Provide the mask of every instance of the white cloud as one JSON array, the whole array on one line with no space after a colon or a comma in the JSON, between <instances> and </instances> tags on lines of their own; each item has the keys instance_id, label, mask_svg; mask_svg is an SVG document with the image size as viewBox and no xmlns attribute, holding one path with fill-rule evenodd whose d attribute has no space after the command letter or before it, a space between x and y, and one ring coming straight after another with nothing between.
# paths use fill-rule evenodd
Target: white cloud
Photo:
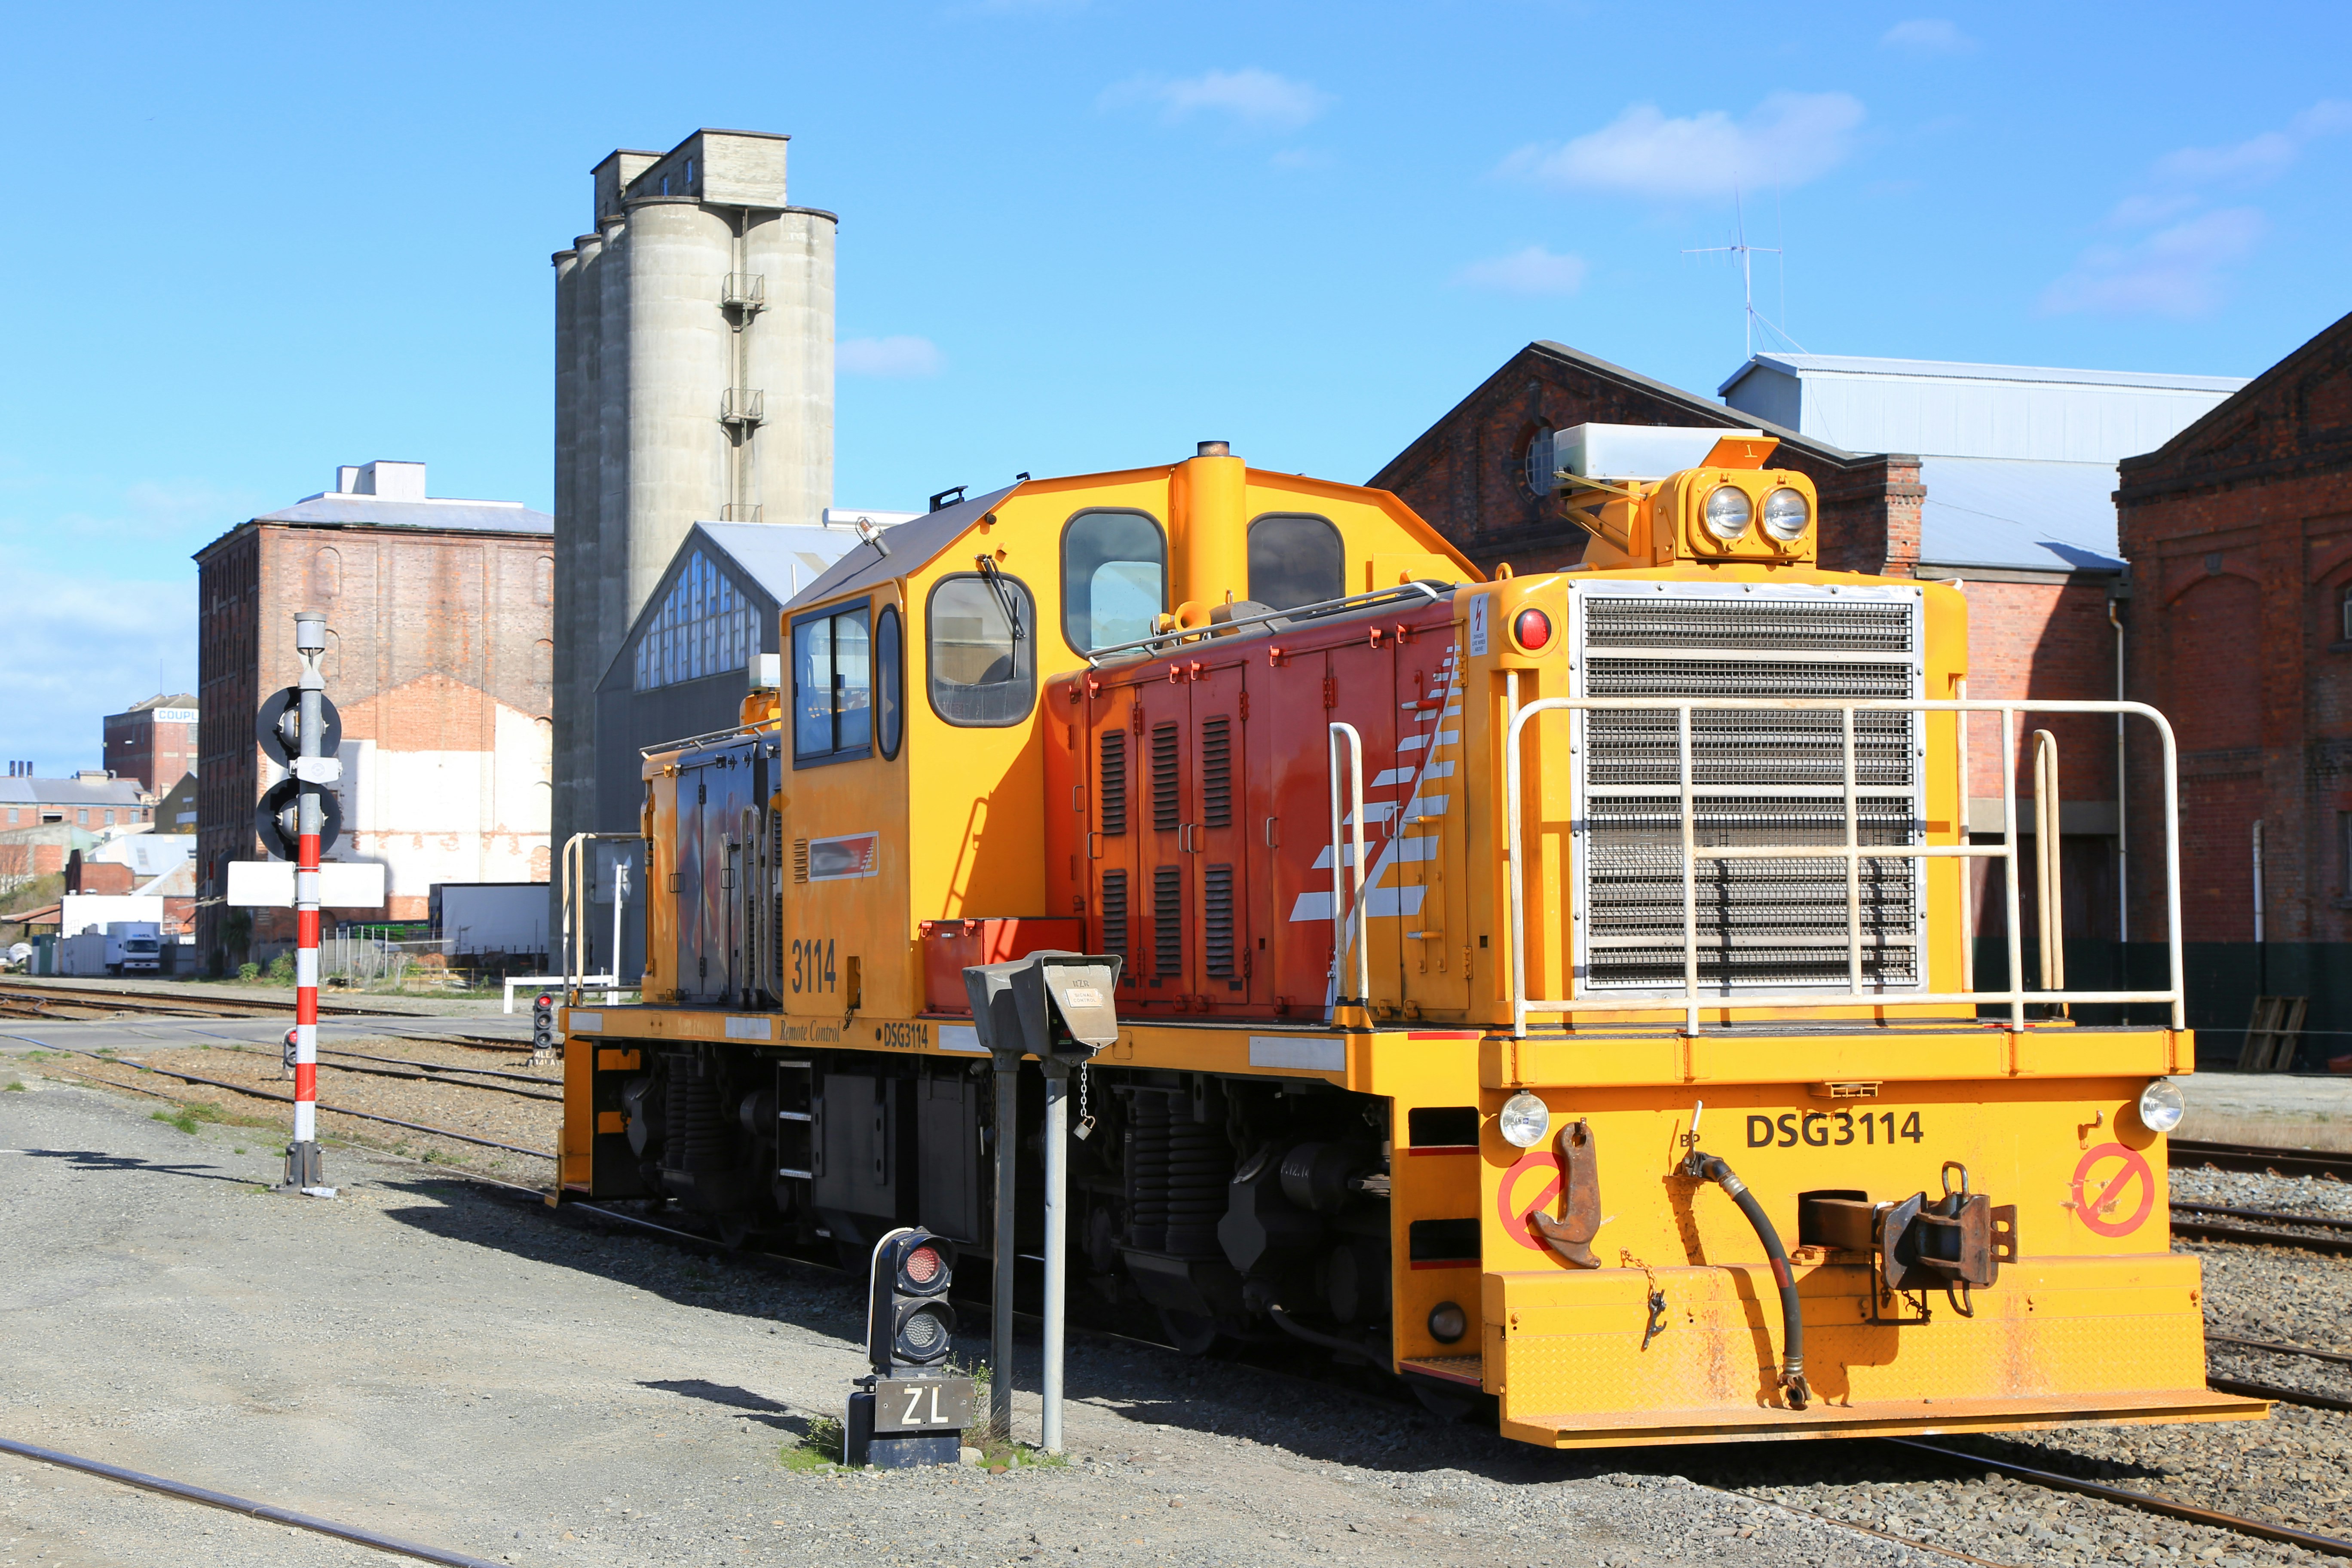
<instances>
[{"instance_id":1,"label":"white cloud","mask_svg":"<svg viewBox=\"0 0 2352 1568\"><path fill-rule=\"evenodd\" d=\"M1139 78L1107 89L1099 101L1105 109L1139 102L1158 105L1165 121L1173 124L1203 114L1222 117L1239 129L1261 132L1296 131L1318 119L1337 100L1312 85L1254 67L1229 71L1212 69L1196 76L1174 80Z\"/></svg>"},{"instance_id":2,"label":"white cloud","mask_svg":"<svg viewBox=\"0 0 2352 1568\"><path fill-rule=\"evenodd\" d=\"M836 368L844 374L880 377L906 378L936 375L946 366L943 354L929 339L919 336L899 335L885 337L843 340L836 344Z\"/></svg>"},{"instance_id":3,"label":"white cloud","mask_svg":"<svg viewBox=\"0 0 2352 1568\"><path fill-rule=\"evenodd\" d=\"M1532 296L1573 293L1580 288L1587 275L1587 263L1578 255L1553 253L1541 245L1532 245L1508 255L1471 263L1457 270L1454 279L1457 283L1509 293Z\"/></svg>"},{"instance_id":4,"label":"white cloud","mask_svg":"<svg viewBox=\"0 0 2352 1568\"><path fill-rule=\"evenodd\" d=\"M1921 18L1898 23L1881 37L1880 44L1884 47L1920 55L1939 54L1964 54L1973 52L1978 45L1949 20Z\"/></svg>"},{"instance_id":5,"label":"white cloud","mask_svg":"<svg viewBox=\"0 0 2352 1568\"><path fill-rule=\"evenodd\" d=\"M2267 226L2262 212L2250 206L2213 210L2149 235L2128 247L2102 246L2084 252L2072 270L2048 287L2042 300L2043 310L2054 313L2153 314L2181 319L2206 314L2220 302L2226 268L2249 257Z\"/></svg>"},{"instance_id":6,"label":"white cloud","mask_svg":"<svg viewBox=\"0 0 2352 1568\"><path fill-rule=\"evenodd\" d=\"M95 565L76 572L33 571L19 562L11 568L11 613L0 618L0 667L10 670L8 756L31 759L44 774L100 765L100 717L158 691L194 690L195 677L196 575L191 563L171 583L109 579Z\"/></svg>"},{"instance_id":7,"label":"white cloud","mask_svg":"<svg viewBox=\"0 0 2352 1568\"><path fill-rule=\"evenodd\" d=\"M1767 184L1794 186L1819 177L1845 159L1866 112L1860 101L1843 92L1807 94L1782 92L1769 95L1742 121L1719 110L1669 120L1654 104L1633 104L1608 125L1555 148L1524 147L1505 161L1502 172L1558 188L1603 190L1660 199L1711 197Z\"/></svg>"},{"instance_id":8,"label":"white cloud","mask_svg":"<svg viewBox=\"0 0 2352 1568\"><path fill-rule=\"evenodd\" d=\"M2239 142L2218 147L2180 149L2158 160L2152 172L2159 182L2172 185L2191 186L2222 184L2250 185L2268 183L2287 172L2308 142L2328 134L2352 128L2352 102L2324 100L2293 117L2286 130L2263 132Z\"/></svg>"},{"instance_id":9,"label":"white cloud","mask_svg":"<svg viewBox=\"0 0 2352 1568\"><path fill-rule=\"evenodd\" d=\"M2218 193L2263 185L2284 176L2313 141L2352 129L2352 102L2326 99L2294 115L2285 127L2219 146L2180 148L2159 158L2149 167L2143 190L2124 196L2106 215L2107 228L2143 232L2137 240L2098 245L2082 253L2072 268L2044 289L2041 307L2051 312L2092 311L2188 317L2204 314L2221 303L2229 268L2251 256L2268 227L2263 213L2253 206L2208 207Z\"/></svg>"}]
</instances>

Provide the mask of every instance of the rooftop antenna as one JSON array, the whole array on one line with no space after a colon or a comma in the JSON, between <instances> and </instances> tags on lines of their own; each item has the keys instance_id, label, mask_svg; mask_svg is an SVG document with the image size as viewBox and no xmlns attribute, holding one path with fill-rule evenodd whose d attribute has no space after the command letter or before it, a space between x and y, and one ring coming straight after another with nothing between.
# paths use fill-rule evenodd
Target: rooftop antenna
<instances>
[{"instance_id":1,"label":"rooftop antenna","mask_svg":"<svg viewBox=\"0 0 2352 1568\"><path fill-rule=\"evenodd\" d=\"M1735 258L1742 272L1744 319L1747 357L1754 358L1758 327L1780 339L1801 353L1809 352L1783 329L1761 315L1753 303L1752 257L1759 253L1783 257L1784 253L1780 247L1765 247L1748 245L1745 237L1743 195L1736 184L1735 188L1736 236L1734 242L1728 246L1688 248L1683 252L1687 255L1723 254ZM1785 318L1785 269L1782 270L1783 312Z\"/></svg>"}]
</instances>

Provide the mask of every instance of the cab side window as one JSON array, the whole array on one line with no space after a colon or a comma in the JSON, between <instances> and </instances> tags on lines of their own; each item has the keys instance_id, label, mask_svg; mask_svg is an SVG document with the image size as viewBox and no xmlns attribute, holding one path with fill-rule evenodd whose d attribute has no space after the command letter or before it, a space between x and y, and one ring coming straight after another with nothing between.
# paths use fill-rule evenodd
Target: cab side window
<instances>
[{"instance_id":1,"label":"cab side window","mask_svg":"<svg viewBox=\"0 0 2352 1568\"><path fill-rule=\"evenodd\" d=\"M963 727L1002 727L1023 722L1033 710L1035 696L1034 602L1024 584L1002 573L957 574L942 578L930 592L925 616L927 681L932 708L946 723Z\"/></svg>"},{"instance_id":2,"label":"cab side window","mask_svg":"<svg viewBox=\"0 0 2352 1568\"><path fill-rule=\"evenodd\" d=\"M793 753L795 766L812 766L871 755L873 729L872 663L869 633L870 605L862 603L853 607L835 607L795 619L792 628L793 701Z\"/></svg>"},{"instance_id":3,"label":"cab side window","mask_svg":"<svg viewBox=\"0 0 2352 1568\"><path fill-rule=\"evenodd\" d=\"M1338 530L1328 520L1310 513L1268 513L1253 520L1248 531L1249 598L1276 610L1288 609L1343 596L1347 593L1345 545Z\"/></svg>"},{"instance_id":4,"label":"cab side window","mask_svg":"<svg viewBox=\"0 0 2352 1568\"><path fill-rule=\"evenodd\" d=\"M1142 511L1091 509L1073 515L1063 534L1062 580L1064 636L1074 651L1084 654L1093 649L1140 639L1153 633L1155 618L1166 609L1167 540L1156 521Z\"/></svg>"}]
</instances>

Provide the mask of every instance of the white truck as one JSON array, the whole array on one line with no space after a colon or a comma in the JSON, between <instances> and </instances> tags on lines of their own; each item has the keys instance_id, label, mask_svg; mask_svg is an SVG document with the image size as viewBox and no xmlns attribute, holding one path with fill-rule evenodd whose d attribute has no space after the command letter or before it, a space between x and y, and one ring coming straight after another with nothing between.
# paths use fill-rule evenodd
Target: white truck
<instances>
[{"instance_id":1,"label":"white truck","mask_svg":"<svg viewBox=\"0 0 2352 1568\"><path fill-rule=\"evenodd\" d=\"M148 921L114 921L107 924L103 940L103 967L106 974L158 973L162 964L161 924Z\"/></svg>"}]
</instances>

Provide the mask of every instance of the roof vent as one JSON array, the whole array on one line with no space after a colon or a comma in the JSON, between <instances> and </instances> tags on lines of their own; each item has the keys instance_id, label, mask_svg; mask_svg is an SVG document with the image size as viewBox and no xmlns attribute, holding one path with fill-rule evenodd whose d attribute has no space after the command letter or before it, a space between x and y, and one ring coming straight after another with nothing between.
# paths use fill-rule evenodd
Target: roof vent
<instances>
[{"instance_id":1,"label":"roof vent","mask_svg":"<svg viewBox=\"0 0 2352 1568\"><path fill-rule=\"evenodd\" d=\"M1203 458L1213 457L1231 457L1229 442L1222 440L1209 440L1197 443L1197 456Z\"/></svg>"}]
</instances>

